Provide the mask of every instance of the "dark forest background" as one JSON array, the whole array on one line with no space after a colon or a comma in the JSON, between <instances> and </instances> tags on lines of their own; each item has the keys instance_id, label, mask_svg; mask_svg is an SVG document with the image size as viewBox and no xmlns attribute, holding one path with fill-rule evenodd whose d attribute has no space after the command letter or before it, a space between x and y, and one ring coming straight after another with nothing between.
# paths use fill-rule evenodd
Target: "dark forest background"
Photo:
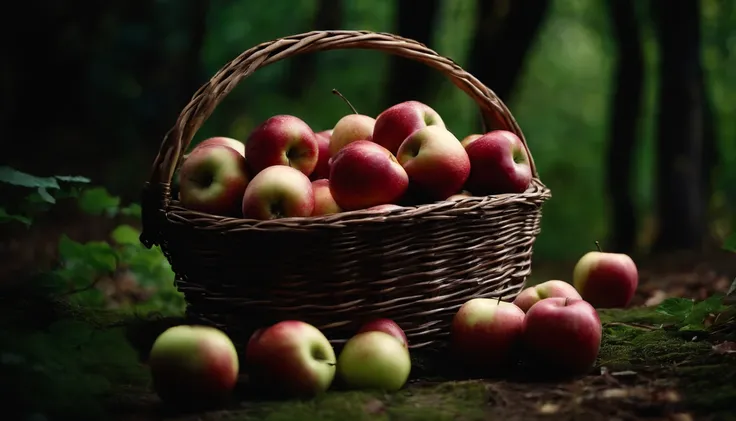
<instances>
[{"instance_id":1,"label":"dark forest background","mask_svg":"<svg viewBox=\"0 0 736 421\"><path fill-rule=\"evenodd\" d=\"M492 89L507 103L525 132L542 178L554 193L544 210L542 233L535 249L535 259L574 259L600 239L608 249L642 253L717 247L733 228L736 199L736 63L736 3L729 0L557 0L283 0L261 1L233 0L89 1L18 2L21 14L4 14L0 76L0 131L4 147L0 163L36 175L83 174L125 200L136 200L163 137L195 90L231 58L258 43L314 29L359 29L390 32L416 39L458 62ZM285 113L300 116L317 131L330 128L349 110L329 91L337 87L362 113L374 115L395 102L416 98L436 108L458 138L480 130L473 102L433 70L383 53L356 50L327 52L285 60L263 69L245 81L221 104L195 140L219 134L244 140L253 127L271 115ZM11 16L33 16L31 22Z\"/></svg>"}]
</instances>

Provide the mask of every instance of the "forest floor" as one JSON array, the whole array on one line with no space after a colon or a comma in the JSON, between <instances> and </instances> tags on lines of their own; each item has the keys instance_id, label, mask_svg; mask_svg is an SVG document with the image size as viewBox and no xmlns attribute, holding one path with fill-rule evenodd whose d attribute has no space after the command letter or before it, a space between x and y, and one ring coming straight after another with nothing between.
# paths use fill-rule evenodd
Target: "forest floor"
<instances>
[{"instance_id":1,"label":"forest floor","mask_svg":"<svg viewBox=\"0 0 736 421\"><path fill-rule=\"evenodd\" d=\"M138 357L149 349L153 339L167 327L180 322L176 319L136 320L113 320L114 316L76 310L65 314L65 324L59 328L58 313L16 297L0 296L0 308L4 310L0 332L15 328L6 338L20 338L24 328L37 352L55 352L53 359L58 370L44 378L43 388L37 383L16 383L20 377L0 376L0 386L10 392L8 402L24 403L26 411L36 405L40 406L35 415L0 419L52 420L51 400L56 399L65 410L116 421L315 420L403 420L407 421L478 420L736 420L736 323L732 321L716 329L698 332L681 331L673 317L656 311L656 306L669 297L704 299L727 290L736 271L736 259L732 254L713 253L708 255L679 255L639 262L641 284L630 309L600 311L604 329L603 343L596 367L587 376L561 381L542 381L524 373L505 379L463 380L448 371L441 354L431 352L414 355L412 380L402 391L390 394L371 392L333 391L315 399L303 401L271 401L253 398L245 386L239 388L231 404L220 410L188 414L174 413L163 407L151 389L145 363ZM84 348L80 338L72 345L64 345L53 336L66 329L77 336L85 336L69 329L75 321L94 322L99 340L98 347ZM571 265L540 265L535 267L534 280L570 277ZM99 388L102 393L71 392L79 384L88 384L87 389ZM3 353L0 364L7 364L11 357ZM83 374L76 374L71 367L83 366ZM34 333L30 329L51 332L46 336ZM69 347L66 357L56 356ZM124 349L131 349L131 354L119 354ZM706 316L706 325L714 322Z\"/></svg>"}]
</instances>

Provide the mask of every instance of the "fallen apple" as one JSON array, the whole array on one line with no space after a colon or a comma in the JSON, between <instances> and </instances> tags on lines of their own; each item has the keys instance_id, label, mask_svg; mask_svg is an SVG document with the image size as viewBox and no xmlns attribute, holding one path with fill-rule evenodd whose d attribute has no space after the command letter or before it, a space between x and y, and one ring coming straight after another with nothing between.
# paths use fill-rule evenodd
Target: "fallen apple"
<instances>
[{"instance_id":1,"label":"fallen apple","mask_svg":"<svg viewBox=\"0 0 736 421\"><path fill-rule=\"evenodd\" d=\"M182 206L192 210L223 216L238 216L240 203L249 181L245 159L235 149L221 145L210 145L196 148L181 165L179 173L179 196Z\"/></svg>"},{"instance_id":2,"label":"fallen apple","mask_svg":"<svg viewBox=\"0 0 736 421\"><path fill-rule=\"evenodd\" d=\"M404 331L395 321L385 318L378 318L380 319L375 319L363 324L357 332L358 333L362 333L372 331L380 331L391 335L400 341L406 349L408 346L408 341Z\"/></svg>"},{"instance_id":3,"label":"fallen apple","mask_svg":"<svg viewBox=\"0 0 736 421\"><path fill-rule=\"evenodd\" d=\"M213 327L192 325L179 325L166 330L154 341L148 360L154 389L163 402L182 407L207 407L223 403L230 395L237 382L239 367L238 355L232 342L225 333Z\"/></svg>"},{"instance_id":4,"label":"fallen apple","mask_svg":"<svg viewBox=\"0 0 736 421\"><path fill-rule=\"evenodd\" d=\"M518 136L508 131L502 130L495 130L466 143L465 149L469 157L471 168L466 184L466 189L478 196L506 193L520 193L525 191L531 182L532 176L529 158L523 144Z\"/></svg>"},{"instance_id":5,"label":"fallen apple","mask_svg":"<svg viewBox=\"0 0 736 421\"><path fill-rule=\"evenodd\" d=\"M367 389L380 390L388 392L397 391L402 388L408 379L411 369L411 361L409 352L399 340L390 334L380 331L370 331L356 334L346 342L337 360L337 372L344 385L351 389Z\"/></svg>"},{"instance_id":6,"label":"fallen apple","mask_svg":"<svg viewBox=\"0 0 736 421\"><path fill-rule=\"evenodd\" d=\"M312 187L314 195L314 208L312 216L318 216L338 213L342 211L335 201L330 190L330 184L328 179L320 179L312 182Z\"/></svg>"},{"instance_id":7,"label":"fallen apple","mask_svg":"<svg viewBox=\"0 0 736 421\"><path fill-rule=\"evenodd\" d=\"M602 326L596 310L585 300L557 297L543 299L534 304L528 311L524 320L523 341L525 356L530 365L540 372L553 375L572 376L586 373L594 366L601 345Z\"/></svg>"},{"instance_id":8,"label":"fallen apple","mask_svg":"<svg viewBox=\"0 0 736 421\"><path fill-rule=\"evenodd\" d=\"M631 257L625 254L603 252L596 241L599 251L591 251L582 256L575 266L573 274L573 284L583 298L596 308L615 308L626 307L633 297L638 286L638 269Z\"/></svg>"},{"instance_id":9,"label":"fallen apple","mask_svg":"<svg viewBox=\"0 0 736 421\"><path fill-rule=\"evenodd\" d=\"M582 299L575 287L568 283L560 280L551 280L526 288L515 298L514 303L525 312L535 303L543 299L553 297L557 297L575 299Z\"/></svg>"},{"instance_id":10,"label":"fallen apple","mask_svg":"<svg viewBox=\"0 0 736 421\"><path fill-rule=\"evenodd\" d=\"M248 166L253 176L270 166L280 165L289 166L298 170L307 176L312 173L318 162L319 147L318 142L314 133L307 123L297 117L289 115L276 115L266 120L252 131L245 144Z\"/></svg>"},{"instance_id":11,"label":"fallen apple","mask_svg":"<svg viewBox=\"0 0 736 421\"><path fill-rule=\"evenodd\" d=\"M385 110L376 118L373 133L372 140L387 149L393 154L397 154L399 148L403 141L413 133L418 130L431 125L436 125L444 128L445 124L440 116L437 112L427 105L417 101L406 101L401 103L394 105Z\"/></svg>"},{"instance_id":12,"label":"fallen apple","mask_svg":"<svg viewBox=\"0 0 736 421\"><path fill-rule=\"evenodd\" d=\"M246 218L264 220L293 217L304 217L311 216L314 210L315 200L311 182L307 176L297 169L283 165L277 165L266 168L260 172L251 180L242 197L242 215Z\"/></svg>"},{"instance_id":13,"label":"fallen apple","mask_svg":"<svg viewBox=\"0 0 736 421\"><path fill-rule=\"evenodd\" d=\"M335 376L336 359L334 351L329 341L319 329L305 322L293 320L287 320L259 330L253 334L246 345L245 364L251 383L256 387L284 397L311 397L327 391Z\"/></svg>"}]
</instances>

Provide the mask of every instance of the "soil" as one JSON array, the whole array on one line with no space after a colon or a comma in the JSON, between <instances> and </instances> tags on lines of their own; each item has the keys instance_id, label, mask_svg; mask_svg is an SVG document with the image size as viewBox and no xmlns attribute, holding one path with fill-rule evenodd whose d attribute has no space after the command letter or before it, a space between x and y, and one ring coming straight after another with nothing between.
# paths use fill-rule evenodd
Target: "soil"
<instances>
[{"instance_id":1,"label":"soil","mask_svg":"<svg viewBox=\"0 0 736 421\"><path fill-rule=\"evenodd\" d=\"M111 338L106 345L110 349L131 347L139 353L127 359L115 356L99 362L95 369L110 388L97 399L101 419L120 421L174 420L179 421L251 420L255 421L304 420L418 420L425 421L460 420L736 420L736 322L732 320L713 332L695 334L677 331L665 316L655 311L655 306L668 297L704 298L727 290L736 271L736 258L726 253L711 253L707 255L686 254L639 261L641 272L641 284L631 308L623 310L600 310L604 329L604 339L596 367L587 375L573 379L542 380L521 367L516 375L502 379L464 380L454 373L440 349L414 355L413 379L402 391L392 394L372 392L334 391L315 399L283 401L262 399L243 381L230 404L220 409L186 414L173 412L162 406L150 387L150 379L142 360L157 334L180 320L174 319L141 320L128 318L119 320L112 314L94 314L78 309L63 309L64 317L91 322L101 331L122 331L119 344ZM31 321L29 329L44 329L61 315L45 306L41 312L38 304L6 295L0 304L9 316L3 318L3 328L22 320ZM568 279L571 264L540 265L535 268L534 281L553 278ZM26 244L14 243L4 249L27 249ZM35 250L45 254L54 254L49 248L36 246ZM74 379L59 381L60 387L70 387ZM17 270L18 260L8 274ZM78 359L87 358L80 351Z\"/></svg>"}]
</instances>

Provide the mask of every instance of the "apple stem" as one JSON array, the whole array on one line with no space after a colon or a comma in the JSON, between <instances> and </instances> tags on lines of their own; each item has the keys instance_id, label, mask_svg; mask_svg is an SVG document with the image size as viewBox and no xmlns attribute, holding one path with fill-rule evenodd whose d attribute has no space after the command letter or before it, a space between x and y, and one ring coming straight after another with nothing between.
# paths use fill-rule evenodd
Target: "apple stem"
<instances>
[{"instance_id":1,"label":"apple stem","mask_svg":"<svg viewBox=\"0 0 736 421\"><path fill-rule=\"evenodd\" d=\"M595 245L596 245L598 251L601 252L602 252L602 249L600 245L599 241L595 241Z\"/></svg>"},{"instance_id":2,"label":"apple stem","mask_svg":"<svg viewBox=\"0 0 736 421\"><path fill-rule=\"evenodd\" d=\"M565 297L564 306L568 306L569 301L569 297Z\"/></svg>"},{"instance_id":3,"label":"apple stem","mask_svg":"<svg viewBox=\"0 0 736 421\"><path fill-rule=\"evenodd\" d=\"M355 114L359 114L355 108L346 97L342 94L336 89L332 89L332 93L340 97L350 108L353 112Z\"/></svg>"}]
</instances>

